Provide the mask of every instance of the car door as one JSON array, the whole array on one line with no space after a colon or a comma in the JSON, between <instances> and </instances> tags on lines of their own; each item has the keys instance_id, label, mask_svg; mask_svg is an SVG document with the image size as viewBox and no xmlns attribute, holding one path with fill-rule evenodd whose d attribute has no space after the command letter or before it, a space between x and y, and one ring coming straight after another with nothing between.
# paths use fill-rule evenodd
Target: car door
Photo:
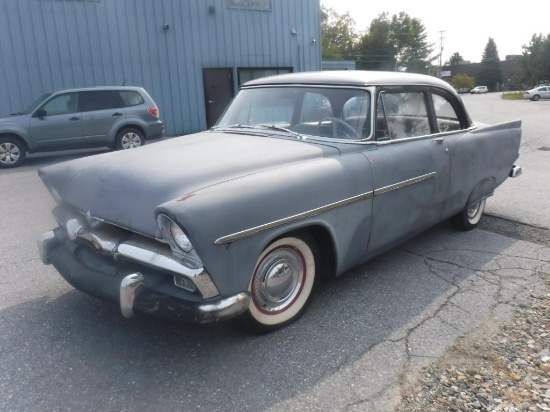
<instances>
[{"instance_id":1,"label":"car door","mask_svg":"<svg viewBox=\"0 0 550 412\"><path fill-rule=\"evenodd\" d=\"M70 92L56 95L43 104L40 108L36 110L30 120L29 127L31 138L34 142L35 147L42 150L52 148L78 146L82 138L82 130L81 115L78 109L79 100L79 96L77 92Z\"/></svg>"},{"instance_id":2,"label":"car door","mask_svg":"<svg viewBox=\"0 0 550 412\"><path fill-rule=\"evenodd\" d=\"M546 99L550 99L550 87L544 87L542 88L541 89L541 94L540 92L541 98Z\"/></svg>"},{"instance_id":3,"label":"car door","mask_svg":"<svg viewBox=\"0 0 550 412\"><path fill-rule=\"evenodd\" d=\"M444 139L433 135L437 127L431 115L431 101L427 88L416 87L411 89L405 88L382 90L377 97L375 131L377 150L365 153L372 165L374 187L372 228L366 255L373 255L394 245L434 224L443 218L448 191L449 172L450 164L447 145Z\"/></svg>"},{"instance_id":4,"label":"car door","mask_svg":"<svg viewBox=\"0 0 550 412\"><path fill-rule=\"evenodd\" d=\"M97 91L84 91L80 93L80 106L82 114L82 125L84 141L90 145L108 145L113 144L114 124L125 118L125 112L116 92L111 90L99 90Z\"/></svg>"}]
</instances>

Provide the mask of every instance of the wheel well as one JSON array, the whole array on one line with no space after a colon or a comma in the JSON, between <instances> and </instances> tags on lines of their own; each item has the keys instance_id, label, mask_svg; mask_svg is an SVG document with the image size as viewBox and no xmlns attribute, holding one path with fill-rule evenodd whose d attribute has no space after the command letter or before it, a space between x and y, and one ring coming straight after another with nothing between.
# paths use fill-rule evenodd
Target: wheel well
<instances>
[{"instance_id":1,"label":"wheel well","mask_svg":"<svg viewBox=\"0 0 550 412\"><path fill-rule=\"evenodd\" d=\"M136 129L140 131L143 135L144 138L147 138L147 136L143 128L137 125L129 124L128 124L119 128L119 129L116 134L118 137L118 135L122 130L127 129Z\"/></svg>"},{"instance_id":2,"label":"wheel well","mask_svg":"<svg viewBox=\"0 0 550 412\"><path fill-rule=\"evenodd\" d=\"M2 133L4 134L0 134L0 138L4 137L8 137L13 138L17 140L22 143L22 144L28 152L29 148L25 140L20 136L16 134L10 133Z\"/></svg>"},{"instance_id":3,"label":"wheel well","mask_svg":"<svg viewBox=\"0 0 550 412\"><path fill-rule=\"evenodd\" d=\"M325 227L318 225L313 226L304 227L290 233L286 233L278 238L294 234L298 236L300 232L306 232L314 239L319 249L319 253L321 261L321 277L331 277L335 275L336 269L336 255L332 237L329 231Z\"/></svg>"}]
</instances>

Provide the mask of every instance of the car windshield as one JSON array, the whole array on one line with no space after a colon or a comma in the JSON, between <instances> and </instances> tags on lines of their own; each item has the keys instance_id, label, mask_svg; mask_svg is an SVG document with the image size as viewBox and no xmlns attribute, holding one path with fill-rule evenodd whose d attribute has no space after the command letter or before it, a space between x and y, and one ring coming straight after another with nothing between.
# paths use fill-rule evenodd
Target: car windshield
<instances>
[{"instance_id":1,"label":"car windshield","mask_svg":"<svg viewBox=\"0 0 550 412\"><path fill-rule=\"evenodd\" d=\"M28 114L35 109L37 105L43 101L53 93L45 93L37 99L33 101L34 102L17 114L19 114L23 115L24 114Z\"/></svg>"},{"instance_id":2,"label":"car windshield","mask_svg":"<svg viewBox=\"0 0 550 412\"><path fill-rule=\"evenodd\" d=\"M306 137L313 136L355 140L368 138L371 134L370 119L370 95L367 91L358 89L286 86L242 89L216 125L214 129L235 128L266 130L269 126L270 131L274 130L294 136Z\"/></svg>"}]
</instances>

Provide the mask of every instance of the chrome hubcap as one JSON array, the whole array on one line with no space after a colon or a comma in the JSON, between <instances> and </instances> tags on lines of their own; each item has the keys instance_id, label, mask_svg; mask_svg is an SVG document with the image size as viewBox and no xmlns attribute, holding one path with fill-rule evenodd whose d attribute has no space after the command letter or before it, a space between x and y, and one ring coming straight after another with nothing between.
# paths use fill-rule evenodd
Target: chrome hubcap
<instances>
[{"instance_id":1,"label":"chrome hubcap","mask_svg":"<svg viewBox=\"0 0 550 412\"><path fill-rule=\"evenodd\" d=\"M21 154L19 148L15 145L8 142L0 144L0 162L4 164L10 165L16 163L20 157Z\"/></svg>"},{"instance_id":2,"label":"chrome hubcap","mask_svg":"<svg viewBox=\"0 0 550 412\"><path fill-rule=\"evenodd\" d=\"M467 209L468 218L473 219L477 214L480 208L480 202L478 202L471 207Z\"/></svg>"},{"instance_id":3,"label":"chrome hubcap","mask_svg":"<svg viewBox=\"0 0 550 412\"><path fill-rule=\"evenodd\" d=\"M257 268L252 285L252 292L254 301L259 310L273 314L284 310L289 307L300 293L303 283L306 274L302 255L295 249L288 247L282 247L274 250L265 257Z\"/></svg>"},{"instance_id":4,"label":"chrome hubcap","mask_svg":"<svg viewBox=\"0 0 550 412\"><path fill-rule=\"evenodd\" d=\"M141 145L141 140L139 136L135 133L131 132L132 133L127 133L123 135L121 142L124 149L128 149L140 147Z\"/></svg>"}]
</instances>

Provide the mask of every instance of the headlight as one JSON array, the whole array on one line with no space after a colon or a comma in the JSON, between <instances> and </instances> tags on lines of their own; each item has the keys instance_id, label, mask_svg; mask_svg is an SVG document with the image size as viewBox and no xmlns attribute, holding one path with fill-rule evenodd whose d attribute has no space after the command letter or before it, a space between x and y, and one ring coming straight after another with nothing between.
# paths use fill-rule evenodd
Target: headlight
<instances>
[{"instance_id":1,"label":"headlight","mask_svg":"<svg viewBox=\"0 0 550 412\"><path fill-rule=\"evenodd\" d=\"M193 246L189 239L180 227L174 222L170 220L170 231L172 238L178 247L183 251L187 253L191 252L193 250Z\"/></svg>"},{"instance_id":2,"label":"headlight","mask_svg":"<svg viewBox=\"0 0 550 412\"><path fill-rule=\"evenodd\" d=\"M160 213L157 217L157 222L164 240L169 243L174 253L181 252L189 254L189 253L193 252L193 246L190 240L182 229L170 218L166 215Z\"/></svg>"}]
</instances>

